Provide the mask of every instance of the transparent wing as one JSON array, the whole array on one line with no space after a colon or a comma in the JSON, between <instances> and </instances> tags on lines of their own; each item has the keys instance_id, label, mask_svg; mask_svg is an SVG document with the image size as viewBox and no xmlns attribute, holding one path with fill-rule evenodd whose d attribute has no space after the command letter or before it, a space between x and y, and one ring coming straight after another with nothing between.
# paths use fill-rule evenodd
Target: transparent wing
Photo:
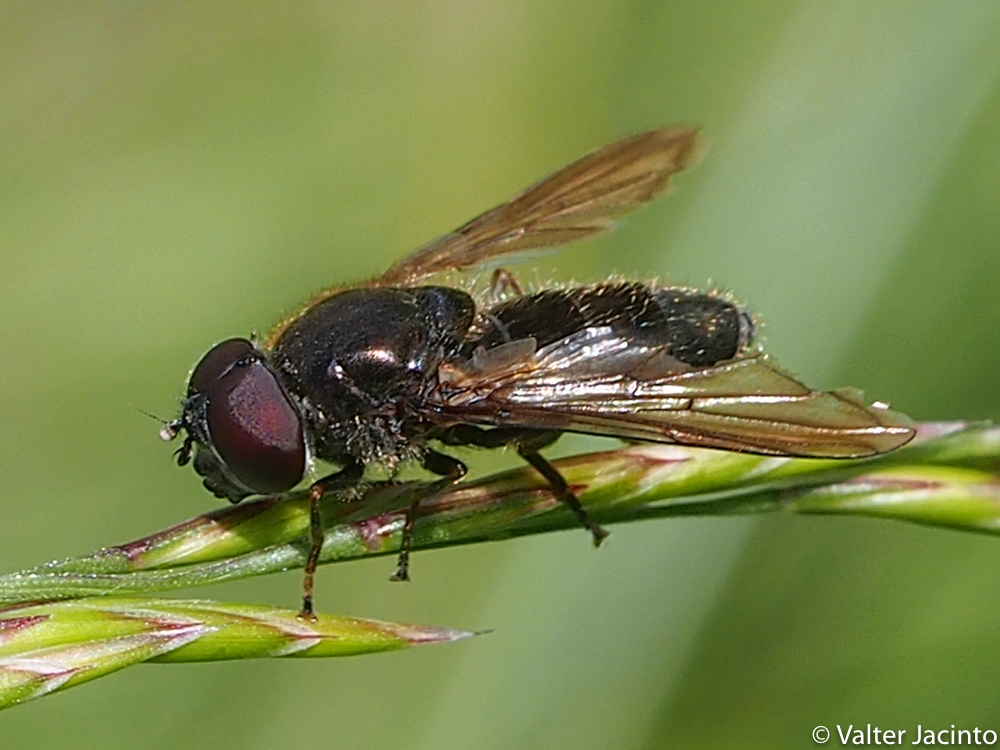
<instances>
[{"instance_id":1,"label":"transparent wing","mask_svg":"<svg viewBox=\"0 0 1000 750\"><path fill-rule=\"evenodd\" d=\"M762 354L703 369L690 369L656 349L644 349L611 334L608 329L591 328L529 355L523 342L515 342L493 358L487 352L463 368L442 372L441 402L436 414L447 420L497 426L511 426L588 433L645 441L668 442L754 453L808 457L863 457L891 451L909 441L915 432L908 418L879 404L866 405L860 392L848 389L829 392L813 391L788 375ZM523 353L517 362L510 355L519 345Z\"/></svg>"},{"instance_id":2,"label":"transparent wing","mask_svg":"<svg viewBox=\"0 0 1000 750\"><path fill-rule=\"evenodd\" d=\"M442 271L467 269L510 254L541 248L554 247L612 229L614 217L633 210L664 192L671 175L690 164L696 152L696 130L691 128L653 130L611 144L592 152L543 180L511 200L481 215L454 231L425 245L371 282L383 286L408 286Z\"/></svg>"}]
</instances>

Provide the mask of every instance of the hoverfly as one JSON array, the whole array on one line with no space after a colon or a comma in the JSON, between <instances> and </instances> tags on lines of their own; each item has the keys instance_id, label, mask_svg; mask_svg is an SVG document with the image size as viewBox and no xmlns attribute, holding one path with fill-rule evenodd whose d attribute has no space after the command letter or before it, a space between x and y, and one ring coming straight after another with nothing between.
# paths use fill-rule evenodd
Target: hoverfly
<instances>
[{"instance_id":1,"label":"hoverfly","mask_svg":"<svg viewBox=\"0 0 1000 750\"><path fill-rule=\"evenodd\" d=\"M461 461L438 450L439 446L514 447L543 477L599 543L607 533L590 518L555 467L538 452L567 431L784 456L856 458L891 451L914 437L910 421L879 403L867 406L855 391L812 391L782 371L753 345L754 325L749 313L722 295L649 283L615 282L523 293L510 273L494 271L492 293L479 300L463 289L429 283L436 273L474 269L523 251L555 247L611 229L615 217L635 209L666 191L671 175L690 164L697 146L695 129L656 129L613 143L584 156L510 200L414 252L375 279L322 292L260 342L232 338L214 346L193 369L180 416L161 430L165 440L187 433L177 456L180 466L192 461L208 490L235 503L248 496L284 493L303 481L317 458L341 468L311 483L311 546L305 571L303 615L311 615L313 580L324 536L318 503L324 494L358 487L369 464L394 470L404 462L417 462L442 479L427 483L408 508L395 579L406 580L410 543L420 501L461 480L467 469Z\"/></svg>"}]
</instances>

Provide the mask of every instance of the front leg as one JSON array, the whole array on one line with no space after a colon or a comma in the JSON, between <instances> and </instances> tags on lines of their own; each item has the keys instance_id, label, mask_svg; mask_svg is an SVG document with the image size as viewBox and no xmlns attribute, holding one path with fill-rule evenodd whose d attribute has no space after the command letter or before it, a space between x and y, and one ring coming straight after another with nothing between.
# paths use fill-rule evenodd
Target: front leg
<instances>
[{"instance_id":1,"label":"front leg","mask_svg":"<svg viewBox=\"0 0 1000 750\"><path fill-rule=\"evenodd\" d=\"M305 568L302 609L298 617L314 620L313 600L314 578L324 540L324 530L319 503L325 494L341 491L356 486L362 478L364 471L360 464L349 464L340 471L317 480L309 487L310 513L310 549Z\"/></svg>"}]
</instances>

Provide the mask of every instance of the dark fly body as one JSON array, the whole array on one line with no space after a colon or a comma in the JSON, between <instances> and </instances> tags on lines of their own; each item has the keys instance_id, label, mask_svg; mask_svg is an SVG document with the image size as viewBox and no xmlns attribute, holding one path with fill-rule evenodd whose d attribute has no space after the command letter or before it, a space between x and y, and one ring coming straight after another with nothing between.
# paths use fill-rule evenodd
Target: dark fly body
<instances>
[{"instance_id":1,"label":"dark fly body","mask_svg":"<svg viewBox=\"0 0 1000 750\"><path fill-rule=\"evenodd\" d=\"M177 461L192 464L210 491L231 501L286 492L305 480L316 458L340 468L310 485L312 518L302 613L311 615L313 578L323 539L320 498L358 486L368 465L380 465L392 472L403 462L417 462L440 478L412 496L395 579L406 579L410 543L421 500L460 480L467 471L463 463L439 449L443 446L515 447L599 542L607 533L589 517L556 469L538 452L568 431L776 455L859 458L896 449L914 436L908 420L881 404L867 405L854 391L814 392L785 373L754 346L754 321L740 306L720 295L636 282L617 282L525 293L505 270L495 274L497 294L484 304L460 288L429 283L436 273L471 269L526 250L556 246L612 228L614 218L663 193L672 174L688 165L696 148L695 130L649 131L592 152L509 201L426 246L367 283L326 291L281 324L262 344L234 338L214 346L192 371L181 415L162 430L167 440L186 432Z\"/></svg>"}]
</instances>

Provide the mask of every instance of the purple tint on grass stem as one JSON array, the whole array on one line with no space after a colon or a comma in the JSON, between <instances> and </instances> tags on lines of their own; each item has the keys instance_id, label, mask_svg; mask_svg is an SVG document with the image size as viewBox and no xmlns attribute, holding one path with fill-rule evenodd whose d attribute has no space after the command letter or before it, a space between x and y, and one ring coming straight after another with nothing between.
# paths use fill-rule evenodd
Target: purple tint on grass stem
<instances>
[{"instance_id":1,"label":"purple tint on grass stem","mask_svg":"<svg viewBox=\"0 0 1000 750\"><path fill-rule=\"evenodd\" d=\"M49 619L47 615L38 615L33 616L6 618L0 618L0 645L8 641L18 634L28 629Z\"/></svg>"},{"instance_id":2,"label":"purple tint on grass stem","mask_svg":"<svg viewBox=\"0 0 1000 750\"><path fill-rule=\"evenodd\" d=\"M223 536L232 528L246 522L270 509L274 504L281 501L280 497L258 499L254 502L233 506L226 506L185 521L141 539L113 547L108 551L123 554L130 562L136 563L163 543L176 544L177 538L189 534L196 534L203 539L212 534Z\"/></svg>"}]
</instances>

